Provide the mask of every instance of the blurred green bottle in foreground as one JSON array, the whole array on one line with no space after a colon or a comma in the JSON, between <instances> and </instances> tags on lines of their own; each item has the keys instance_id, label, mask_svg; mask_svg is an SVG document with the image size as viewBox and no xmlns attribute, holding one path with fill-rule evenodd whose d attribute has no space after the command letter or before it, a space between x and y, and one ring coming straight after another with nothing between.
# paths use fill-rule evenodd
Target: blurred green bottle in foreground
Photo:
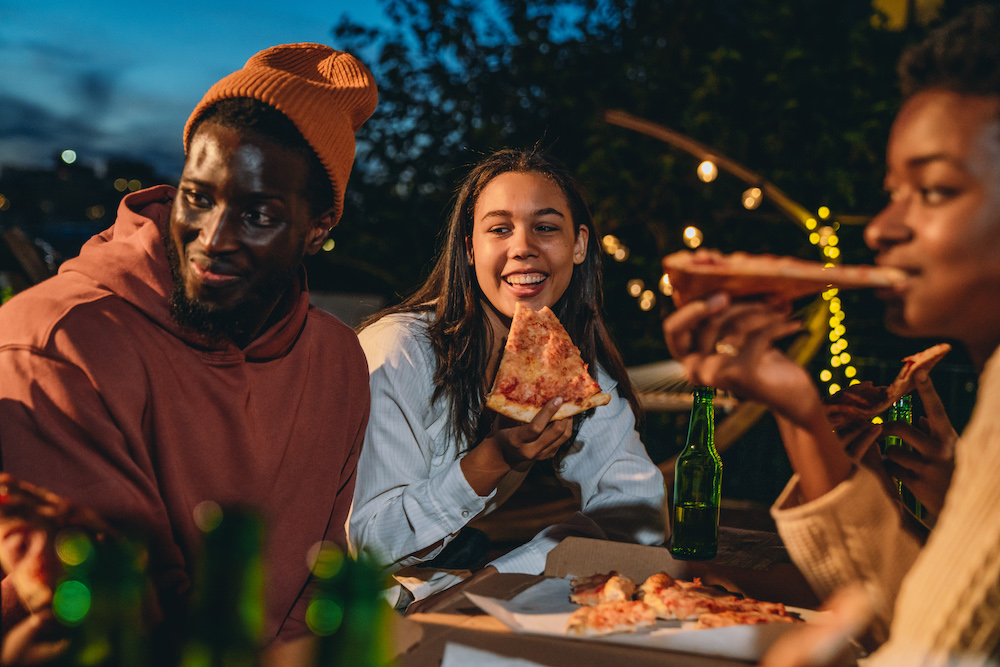
<instances>
[{"instance_id":1,"label":"blurred green bottle in foreground","mask_svg":"<svg viewBox=\"0 0 1000 667\"><path fill-rule=\"evenodd\" d=\"M676 460L673 496L673 508L671 530L671 554L676 558L690 560L703 560L713 558L717 552L722 470L722 463L714 445L714 387L695 387L686 444Z\"/></svg>"},{"instance_id":2,"label":"blurred green bottle in foreground","mask_svg":"<svg viewBox=\"0 0 1000 667\"><path fill-rule=\"evenodd\" d=\"M393 611L383 597L384 577L380 570L364 560L357 561L345 555L340 548L328 541L318 544L312 559L312 571L316 584L315 592L306 612L306 625L318 637L317 654L314 663L316 667L332 667L344 665L355 667L387 667L393 664L392 619Z\"/></svg>"},{"instance_id":3,"label":"blurred green bottle in foreground","mask_svg":"<svg viewBox=\"0 0 1000 667\"><path fill-rule=\"evenodd\" d=\"M51 664L68 667L98 666L103 667L126 667L149 664L149 640L144 612L149 589L146 571L147 552L139 542L125 538L96 539L81 529L67 528L58 534L55 541L56 553L65 568L65 573L53 592L52 611L57 620L68 629L69 647Z\"/></svg>"},{"instance_id":4,"label":"blurred green bottle in foreground","mask_svg":"<svg viewBox=\"0 0 1000 667\"><path fill-rule=\"evenodd\" d=\"M257 664L261 643L264 618L262 549L264 528L257 513L233 508L224 509L211 502L200 503L195 511L197 523L205 533L202 552L196 571L186 634L181 654L180 667L253 667Z\"/></svg>"},{"instance_id":5,"label":"blurred green bottle in foreground","mask_svg":"<svg viewBox=\"0 0 1000 667\"><path fill-rule=\"evenodd\" d=\"M888 421L902 421L912 425L912 399L910 395L904 395L891 406L888 417ZM897 486L903 505L918 519L924 519L924 508L907 487L897 480ZM900 446L909 451L913 451L911 447L895 436L886 436L885 441L885 447Z\"/></svg>"}]
</instances>

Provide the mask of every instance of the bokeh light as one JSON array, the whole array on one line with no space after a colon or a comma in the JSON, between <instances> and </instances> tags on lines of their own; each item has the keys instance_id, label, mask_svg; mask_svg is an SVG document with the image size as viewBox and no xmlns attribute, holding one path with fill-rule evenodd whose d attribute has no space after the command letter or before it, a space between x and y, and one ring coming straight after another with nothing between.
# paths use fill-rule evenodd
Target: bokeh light
<instances>
[{"instance_id":1,"label":"bokeh light","mask_svg":"<svg viewBox=\"0 0 1000 667\"><path fill-rule=\"evenodd\" d=\"M683 233L683 240L686 246L693 249L699 247L703 241L703 234L701 230L694 226L687 226Z\"/></svg>"},{"instance_id":2,"label":"bokeh light","mask_svg":"<svg viewBox=\"0 0 1000 667\"><path fill-rule=\"evenodd\" d=\"M667 274L663 274L659 282L658 286L660 292L666 296L671 296L673 293L673 288L670 282L669 275Z\"/></svg>"},{"instance_id":3,"label":"bokeh light","mask_svg":"<svg viewBox=\"0 0 1000 667\"><path fill-rule=\"evenodd\" d=\"M707 160L699 164L697 171L699 179L707 183L714 181L718 174L718 169L714 162Z\"/></svg>"},{"instance_id":4,"label":"bokeh light","mask_svg":"<svg viewBox=\"0 0 1000 667\"><path fill-rule=\"evenodd\" d=\"M72 164L77 160L77 155L75 151L69 149L62 151L61 156L60 156L64 163L68 164Z\"/></svg>"},{"instance_id":5,"label":"bokeh light","mask_svg":"<svg viewBox=\"0 0 1000 667\"><path fill-rule=\"evenodd\" d=\"M88 587L80 581L73 579L60 583L53 594L52 605L52 610L57 619L67 625L74 626L79 624L87 615L91 606L91 593Z\"/></svg>"},{"instance_id":6,"label":"bokeh light","mask_svg":"<svg viewBox=\"0 0 1000 667\"><path fill-rule=\"evenodd\" d=\"M306 610L306 624L313 633L319 636L328 636L337 631L343 619L343 609L337 602L324 598L313 599Z\"/></svg>"},{"instance_id":7,"label":"bokeh light","mask_svg":"<svg viewBox=\"0 0 1000 667\"><path fill-rule=\"evenodd\" d=\"M315 576L322 579L328 579L337 575L343 566L345 557L342 550L334 543L327 541L320 541L313 545L307 552L307 565Z\"/></svg>"},{"instance_id":8,"label":"bokeh light","mask_svg":"<svg viewBox=\"0 0 1000 667\"><path fill-rule=\"evenodd\" d=\"M644 282L640 279L633 279L627 282L627 289L630 296L635 297L639 297L645 287Z\"/></svg>"},{"instance_id":9,"label":"bokeh light","mask_svg":"<svg viewBox=\"0 0 1000 667\"><path fill-rule=\"evenodd\" d=\"M762 190L757 187L752 187L744 191L742 198L743 206L749 210L753 210L759 207L762 201Z\"/></svg>"},{"instance_id":10,"label":"bokeh light","mask_svg":"<svg viewBox=\"0 0 1000 667\"><path fill-rule=\"evenodd\" d=\"M77 566L87 561L94 553L94 547L90 538L81 528L70 527L62 530L55 536L54 545L56 554L63 563L69 566Z\"/></svg>"},{"instance_id":11,"label":"bokeh light","mask_svg":"<svg viewBox=\"0 0 1000 667\"><path fill-rule=\"evenodd\" d=\"M193 512L193 517L196 524L202 531L207 533L217 528L222 521L223 517L223 513L219 504L214 501L208 500L198 503Z\"/></svg>"}]
</instances>

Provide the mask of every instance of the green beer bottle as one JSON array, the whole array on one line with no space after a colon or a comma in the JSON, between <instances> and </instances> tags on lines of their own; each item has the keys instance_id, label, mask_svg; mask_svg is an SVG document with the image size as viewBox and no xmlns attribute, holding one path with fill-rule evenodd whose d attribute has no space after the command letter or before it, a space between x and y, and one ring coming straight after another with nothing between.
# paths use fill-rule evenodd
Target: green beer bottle
<instances>
[{"instance_id":1,"label":"green beer bottle","mask_svg":"<svg viewBox=\"0 0 1000 667\"><path fill-rule=\"evenodd\" d=\"M912 400L910 395L904 395L892 405L889 412L888 421L902 421L912 424ZM918 519L924 519L924 508L907 487L897 480L897 486L903 505ZM900 446L911 452L913 448L906 444L899 438L895 436L886 436L885 441L885 447Z\"/></svg>"},{"instance_id":2,"label":"green beer bottle","mask_svg":"<svg viewBox=\"0 0 1000 667\"><path fill-rule=\"evenodd\" d=\"M263 528L261 520L255 512L234 508L223 509L214 503L205 502L196 510L199 526L205 533L202 553L196 568L186 635L181 652L180 667L253 667L258 664L264 617L262 560Z\"/></svg>"},{"instance_id":3,"label":"green beer bottle","mask_svg":"<svg viewBox=\"0 0 1000 667\"><path fill-rule=\"evenodd\" d=\"M354 667L390 667L393 663L393 645L391 633L392 610L381 594L385 584L384 577L378 568L364 560L353 560L333 543L323 542L318 547L312 570L317 587L306 613L306 624L318 638L315 667L338 667L345 664Z\"/></svg>"},{"instance_id":4,"label":"green beer bottle","mask_svg":"<svg viewBox=\"0 0 1000 667\"><path fill-rule=\"evenodd\" d=\"M65 567L65 573L54 591L52 606L54 616L63 625L68 627L69 647L51 664L60 667L126 667L150 664L150 647L143 616L148 588L146 568L147 554L144 546L131 538L111 537L96 539L79 529L66 528L56 536L56 552Z\"/></svg>"},{"instance_id":5,"label":"green beer bottle","mask_svg":"<svg viewBox=\"0 0 1000 667\"><path fill-rule=\"evenodd\" d=\"M673 496L673 508L671 532L671 553L676 559L703 560L713 558L717 553L722 470L722 463L714 445L714 388L701 386L695 388L686 444L676 460Z\"/></svg>"}]
</instances>

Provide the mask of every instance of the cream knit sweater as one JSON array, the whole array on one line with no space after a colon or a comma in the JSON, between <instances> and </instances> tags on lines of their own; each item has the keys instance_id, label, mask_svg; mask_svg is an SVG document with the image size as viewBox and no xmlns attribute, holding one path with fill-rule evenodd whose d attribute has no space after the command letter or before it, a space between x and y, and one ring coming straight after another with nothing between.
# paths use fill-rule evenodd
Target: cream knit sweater
<instances>
[{"instance_id":1,"label":"cream knit sweater","mask_svg":"<svg viewBox=\"0 0 1000 667\"><path fill-rule=\"evenodd\" d=\"M901 505L889 496L873 472L862 467L830 493L812 502L800 504L796 476L792 479L771 510L790 555L822 599L844 584L862 582L875 604L874 638L883 644L871 657L867 665L996 665L1000 649L1000 355L995 351L983 370L974 414L956 446L956 469L940 517L925 546L903 526Z\"/></svg>"}]
</instances>

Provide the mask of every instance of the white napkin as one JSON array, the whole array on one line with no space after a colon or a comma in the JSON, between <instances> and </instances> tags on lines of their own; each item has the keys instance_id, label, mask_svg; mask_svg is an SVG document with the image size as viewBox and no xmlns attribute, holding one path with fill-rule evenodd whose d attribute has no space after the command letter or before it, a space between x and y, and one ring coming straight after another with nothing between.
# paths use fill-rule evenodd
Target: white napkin
<instances>
[{"instance_id":1,"label":"white napkin","mask_svg":"<svg viewBox=\"0 0 1000 667\"><path fill-rule=\"evenodd\" d=\"M487 651L449 642L446 644L442 660L441 667L467 667L472 664L478 667L545 667L537 663L525 659L501 656Z\"/></svg>"}]
</instances>

